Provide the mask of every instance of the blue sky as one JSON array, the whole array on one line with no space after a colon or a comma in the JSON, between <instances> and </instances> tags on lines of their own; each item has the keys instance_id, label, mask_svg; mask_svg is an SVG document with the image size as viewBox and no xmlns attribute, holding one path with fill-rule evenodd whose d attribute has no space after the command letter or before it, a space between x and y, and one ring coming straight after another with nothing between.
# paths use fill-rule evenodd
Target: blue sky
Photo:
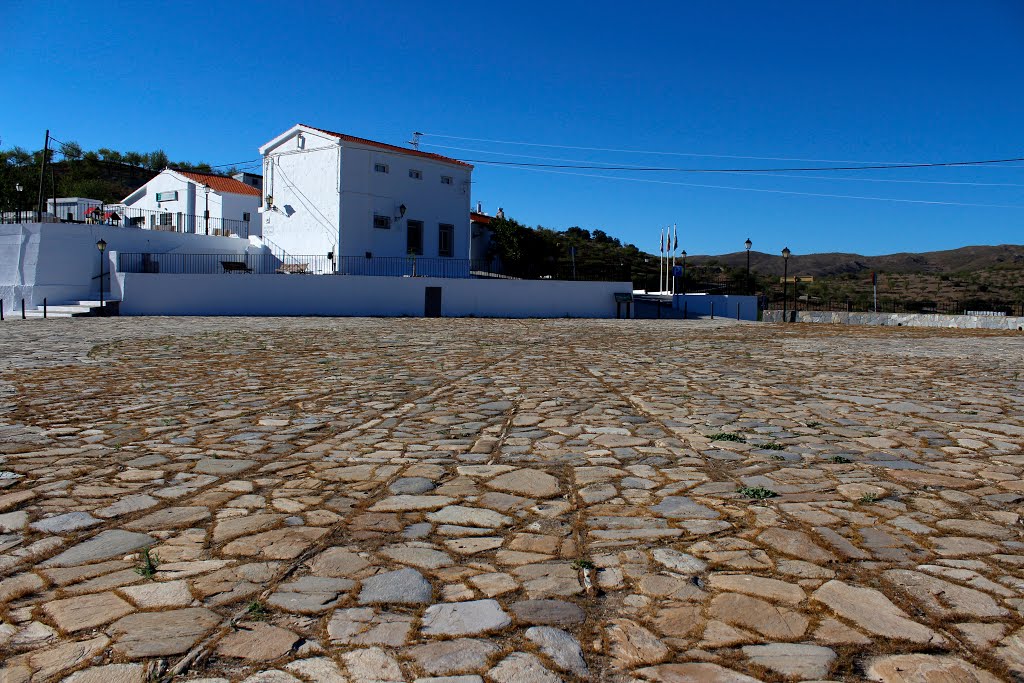
<instances>
[{"instance_id":1,"label":"blue sky","mask_svg":"<svg viewBox=\"0 0 1024 683\"><path fill-rule=\"evenodd\" d=\"M48 126L55 137L95 148L147 151L163 148L171 158L220 164L255 159L258 146L297 121L400 144L418 129L428 150L466 159L701 168L760 168L834 164L727 156L882 162L934 162L1023 156L1024 3L1017 0L713 2L385 2L104 2L8 0L0 4L0 24L6 27L0 66L6 94L0 115L2 146L38 147ZM749 236L760 251L891 253L1024 241L1024 167L1024 162L1002 167L808 173L821 178L576 170L527 170L476 165L473 198L533 226L598 228L656 252L660 225L678 222L681 243L691 254L738 251ZM580 147L670 152L659 155L587 150ZM546 147L474 141L459 138L555 145Z\"/></svg>"}]
</instances>

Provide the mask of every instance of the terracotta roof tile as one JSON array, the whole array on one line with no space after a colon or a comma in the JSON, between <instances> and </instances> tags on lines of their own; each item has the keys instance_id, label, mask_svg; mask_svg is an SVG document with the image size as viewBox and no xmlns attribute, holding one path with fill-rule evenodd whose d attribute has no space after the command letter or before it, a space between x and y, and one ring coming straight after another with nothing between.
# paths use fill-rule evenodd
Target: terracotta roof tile
<instances>
[{"instance_id":1,"label":"terracotta roof tile","mask_svg":"<svg viewBox=\"0 0 1024 683\"><path fill-rule=\"evenodd\" d=\"M241 182L233 178L218 175L173 169L176 172L198 183L209 187L216 192L223 192L261 197L261 190Z\"/></svg>"},{"instance_id":2,"label":"terracotta roof tile","mask_svg":"<svg viewBox=\"0 0 1024 683\"><path fill-rule=\"evenodd\" d=\"M336 132L304 124L299 124L305 127L342 139L342 140L376 147L394 152L436 160L472 169L472 165L459 160L428 152L400 147L367 139Z\"/></svg>"}]
</instances>

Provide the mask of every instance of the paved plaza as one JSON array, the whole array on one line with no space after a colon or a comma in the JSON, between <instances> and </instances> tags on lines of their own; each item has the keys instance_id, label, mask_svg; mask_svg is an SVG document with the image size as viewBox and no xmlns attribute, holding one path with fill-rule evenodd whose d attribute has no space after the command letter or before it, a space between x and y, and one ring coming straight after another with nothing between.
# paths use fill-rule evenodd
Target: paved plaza
<instances>
[{"instance_id":1,"label":"paved plaza","mask_svg":"<svg viewBox=\"0 0 1024 683\"><path fill-rule=\"evenodd\" d=\"M0 682L137 683L192 680L261 683L404 681L523 683L563 681L728 682L819 680L946 683L1024 680L1024 336L952 330L737 323L728 321L121 318L5 322L0 327Z\"/></svg>"}]
</instances>

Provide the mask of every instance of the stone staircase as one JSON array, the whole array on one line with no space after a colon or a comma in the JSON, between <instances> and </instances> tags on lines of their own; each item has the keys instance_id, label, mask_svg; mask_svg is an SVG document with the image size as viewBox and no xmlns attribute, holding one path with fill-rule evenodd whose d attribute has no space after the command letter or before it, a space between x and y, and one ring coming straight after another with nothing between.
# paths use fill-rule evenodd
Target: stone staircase
<instances>
[{"instance_id":1,"label":"stone staircase","mask_svg":"<svg viewBox=\"0 0 1024 683\"><path fill-rule=\"evenodd\" d=\"M119 301L104 300L102 308L99 300L82 300L72 303L47 305L45 315L50 318L89 317L104 315L109 316L118 314ZM24 318L44 318L44 307L40 305L33 309L26 309ZM21 313L20 308L13 311L5 311L5 317L10 320L21 320Z\"/></svg>"}]
</instances>

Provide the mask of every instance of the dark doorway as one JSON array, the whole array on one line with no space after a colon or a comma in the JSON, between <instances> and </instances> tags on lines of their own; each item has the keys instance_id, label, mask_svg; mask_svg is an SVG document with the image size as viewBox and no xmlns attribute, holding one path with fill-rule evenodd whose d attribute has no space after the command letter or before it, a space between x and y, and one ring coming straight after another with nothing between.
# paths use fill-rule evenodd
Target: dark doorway
<instances>
[{"instance_id":1,"label":"dark doorway","mask_svg":"<svg viewBox=\"0 0 1024 683\"><path fill-rule=\"evenodd\" d=\"M425 317L441 317L442 287L425 287Z\"/></svg>"}]
</instances>

